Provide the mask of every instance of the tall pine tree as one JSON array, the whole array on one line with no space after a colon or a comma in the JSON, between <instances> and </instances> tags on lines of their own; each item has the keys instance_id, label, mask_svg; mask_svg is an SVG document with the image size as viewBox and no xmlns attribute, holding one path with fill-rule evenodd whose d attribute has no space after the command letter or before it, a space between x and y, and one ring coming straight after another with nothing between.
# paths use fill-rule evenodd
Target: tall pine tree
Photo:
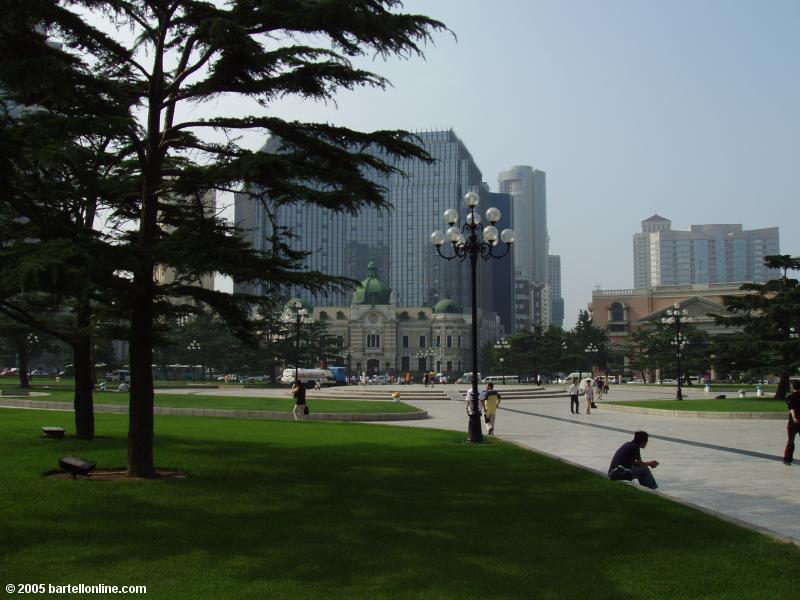
<instances>
[{"instance_id":1,"label":"tall pine tree","mask_svg":"<svg viewBox=\"0 0 800 600\"><path fill-rule=\"evenodd\" d=\"M220 5L192 0L78 0L72 1L33 0L15 5L0 27L0 82L18 102L49 109L65 81L85 86L84 112L105 116L104 98L136 117L116 151L118 163L130 163L137 177L135 197L108 197L109 213L118 226L110 232L117 270L101 273L97 285L116 292L129 316L131 383L128 459L129 475L154 476L152 353L154 322L169 297L184 297L211 308L246 337L253 298L217 293L192 284L203 275L216 271L244 282L265 283L273 289L288 284L320 289L343 284L339 279L297 269L303 257L278 240L266 255L244 244L236 229L204 209L201 199L210 191L231 191L248 182L266 192L261 201L276 203L311 202L330 209L355 214L363 207L386 206L382 188L363 177L365 167L389 174L394 168L372 153L352 152L352 148L376 146L387 154L430 159L406 131L361 132L325 124L289 122L267 112L272 102L285 96L330 101L338 90L366 86L385 87L388 82L377 74L352 66L351 59L365 54L408 57L421 54L420 46L443 24L423 16L398 13L398 0L234 0ZM255 108L252 115L222 114L204 120L185 108L209 106L222 96L249 99ZM70 58L70 68L60 80L42 81L29 62L57 50ZM252 131L279 137L284 145L279 155L248 151L237 142L240 133ZM178 277L165 285L153 277L157 266L172 268ZM44 31L63 42L63 49L48 46Z\"/></svg>"}]
</instances>

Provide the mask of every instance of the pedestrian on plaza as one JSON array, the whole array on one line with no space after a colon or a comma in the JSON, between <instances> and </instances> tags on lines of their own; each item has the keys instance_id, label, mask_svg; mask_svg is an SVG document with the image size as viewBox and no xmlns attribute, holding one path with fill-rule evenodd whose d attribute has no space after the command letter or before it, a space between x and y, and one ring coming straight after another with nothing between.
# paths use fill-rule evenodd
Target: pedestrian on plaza
<instances>
[{"instance_id":1,"label":"pedestrian on plaza","mask_svg":"<svg viewBox=\"0 0 800 600\"><path fill-rule=\"evenodd\" d=\"M588 378L585 381L584 391L584 395L586 408L586 414L590 414L592 406L594 402L594 397L592 380Z\"/></svg>"},{"instance_id":2,"label":"pedestrian on plaza","mask_svg":"<svg viewBox=\"0 0 800 600\"><path fill-rule=\"evenodd\" d=\"M490 382L486 384L485 390L480 399L484 414L484 418L487 428L487 435L493 435L495 426L497 409L499 407L501 400L501 396L494 389L494 384Z\"/></svg>"},{"instance_id":3,"label":"pedestrian on plaza","mask_svg":"<svg viewBox=\"0 0 800 600\"><path fill-rule=\"evenodd\" d=\"M604 391L604 387L602 378L599 375L595 380L593 384L594 390L595 401L601 401Z\"/></svg>"},{"instance_id":4,"label":"pedestrian on plaza","mask_svg":"<svg viewBox=\"0 0 800 600\"><path fill-rule=\"evenodd\" d=\"M609 390L609 380L608 376L605 376L603 380L603 388L604 394L608 394Z\"/></svg>"},{"instance_id":5,"label":"pedestrian on plaza","mask_svg":"<svg viewBox=\"0 0 800 600\"><path fill-rule=\"evenodd\" d=\"M786 466L792 464L795 445L794 439L796 434L800 433L800 380L792 380L792 391L786 399L788 410L789 408L789 417L787 425L787 430L788 440L784 452L783 462Z\"/></svg>"},{"instance_id":6,"label":"pedestrian on plaza","mask_svg":"<svg viewBox=\"0 0 800 600\"><path fill-rule=\"evenodd\" d=\"M644 431L635 431L633 440L624 444L615 452L608 470L609 478L613 480L624 480L631 481L636 478L640 484L651 489L659 488L650 470L659 466L659 461L642 461L641 456L641 450L647 446L649 435Z\"/></svg>"},{"instance_id":7,"label":"pedestrian on plaza","mask_svg":"<svg viewBox=\"0 0 800 600\"><path fill-rule=\"evenodd\" d=\"M405 375L405 380L406 384L411 384L412 379L411 374L408 370Z\"/></svg>"},{"instance_id":8,"label":"pedestrian on plaza","mask_svg":"<svg viewBox=\"0 0 800 600\"><path fill-rule=\"evenodd\" d=\"M579 398L580 390L577 378L573 378L572 383L568 391L570 398L570 412L574 414L579 414Z\"/></svg>"},{"instance_id":9,"label":"pedestrian on plaza","mask_svg":"<svg viewBox=\"0 0 800 600\"><path fill-rule=\"evenodd\" d=\"M306 390L304 385L299 380L295 379L294 383L291 389L291 392L295 402L293 409L294 420L303 419L308 412L306 401Z\"/></svg>"},{"instance_id":10,"label":"pedestrian on plaza","mask_svg":"<svg viewBox=\"0 0 800 600\"><path fill-rule=\"evenodd\" d=\"M427 371L423 373L423 384L425 388L427 388L429 383L429 375Z\"/></svg>"}]
</instances>

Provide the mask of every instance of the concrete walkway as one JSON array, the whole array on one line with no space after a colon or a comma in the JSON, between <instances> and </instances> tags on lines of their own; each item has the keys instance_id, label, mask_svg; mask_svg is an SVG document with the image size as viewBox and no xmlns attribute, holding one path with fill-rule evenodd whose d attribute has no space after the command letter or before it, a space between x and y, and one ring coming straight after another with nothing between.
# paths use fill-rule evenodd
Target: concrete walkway
<instances>
[{"instance_id":1,"label":"concrete walkway","mask_svg":"<svg viewBox=\"0 0 800 600\"><path fill-rule=\"evenodd\" d=\"M643 453L643 460L657 460L662 464L653 471L662 494L681 502L693 505L776 537L800 543L800 519L794 518L800 511L800 451L796 456L797 462L789 467L782 464L782 454L786 441L785 420L704 419L618 412L599 408L588 414L574 415L570 413L568 397L503 401L497 419L497 437L542 452L605 475L611 457L618 446L631 439L634 430L643 429L650 433L650 441ZM431 419L397 425L466 431L467 423L463 402L413 402L414 406L427 410ZM659 390L614 386L606 400L629 400L651 398L657 395L669 398L674 397L674 388ZM690 397L703 398L702 390L692 391Z\"/></svg>"}]
</instances>

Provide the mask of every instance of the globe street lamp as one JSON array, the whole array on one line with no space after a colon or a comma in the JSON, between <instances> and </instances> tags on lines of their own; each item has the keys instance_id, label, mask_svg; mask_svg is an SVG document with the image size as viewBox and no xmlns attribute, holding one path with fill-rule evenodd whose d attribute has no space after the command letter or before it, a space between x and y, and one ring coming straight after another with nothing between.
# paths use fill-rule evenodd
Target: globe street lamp
<instances>
[{"instance_id":1,"label":"globe street lamp","mask_svg":"<svg viewBox=\"0 0 800 600\"><path fill-rule=\"evenodd\" d=\"M594 343L590 343L585 347L584 351L587 355L589 362L589 372L590 376L593 376L593 367L595 363L595 357L599 351L598 347Z\"/></svg>"},{"instance_id":2,"label":"globe street lamp","mask_svg":"<svg viewBox=\"0 0 800 600\"><path fill-rule=\"evenodd\" d=\"M468 437L469 442L480 443L484 441L480 423L480 415L478 399L478 349L477 326L477 289L476 272L478 256L487 261L492 258L501 258L509 253L515 238L514 230L506 229L499 233L495 225L501 218L501 212L495 207L489 208L484 215L490 224L483 227L480 216L476 211L480 199L476 192L468 192L464 199L468 212L463 226L457 227L459 215L457 210L450 208L444 212L444 218L449 227L446 233L437 230L432 233L430 238L439 255L447 260L465 261L469 257L470 271L471 328L472 378L472 409L469 416ZM443 254L442 247L447 240L452 246L452 254ZM505 250L500 254L493 253L500 240L505 244ZM477 236L482 231L483 241Z\"/></svg>"},{"instance_id":3,"label":"globe street lamp","mask_svg":"<svg viewBox=\"0 0 800 600\"><path fill-rule=\"evenodd\" d=\"M496 341L494 346L497 351L501 353L499 360L501 368L501 373L503 381L503 385L506 385L504 367L505 353L510 347L509 342L505 339L500 340Z\"/></svg>"},{"instance_id":4,"label":"globe street lamp","mask_svg":"<svg viewBox=\"0 0 800 600\"><path fill-rule=\"evenodd\" d=\"M683 400L682 391L682 364L681 362L683 350L688 341L681 329L681 325L692 321L692 318L688 316L688 312L685 308L681 310L679 304L675 303L672 308L666 311L666 316L661 319L662 323L669 326L674 326L674 339L670 342L674 349L677 362L677 369L678 373L677 382L677 391L676 400Z\"/></svg>"},{"instance_id":5,"label":"globe street lamp","mask_svg":"<svg viewBox=\"0 0 800 600\"><path fill-rule=\"evenodd\" d=\"M432 359L435 353L434 347L433 349L432 347L426 350L421 350L416 354L417 360L422 360L424 367L424 371L428 372L428 356Z\"/></svg>"},{"instance_id":6,"label":"globe street lamp","mask_svg":"<svg viewBox=\"0 0 800 600\"><path fill-rule=\"evenodd\" d=\"M299 349L301 325L307 325L314 322L313 318L299 300L296 300L291 309L288 305L284 310L281 316L281 320L284 324L289 325L294 324L296 328L295 333L296 338L295 349L295 381L298 381L299 357Z\"/></svg>"},{"instance_id":7,"label":"globe street lamp","mask_svg":"<svg viewBox=\"0 0 800 600\"><path fill-rule=\"evenodd\" d=\"M194 339L187 345L187 349L190 354L190 359L194 360L190 366L190 370L192 374L192 381L195 381L194 365L197 361L193 359L192 355L199 352L201 349L201 344Z\"/></svg>"}]
</instances>

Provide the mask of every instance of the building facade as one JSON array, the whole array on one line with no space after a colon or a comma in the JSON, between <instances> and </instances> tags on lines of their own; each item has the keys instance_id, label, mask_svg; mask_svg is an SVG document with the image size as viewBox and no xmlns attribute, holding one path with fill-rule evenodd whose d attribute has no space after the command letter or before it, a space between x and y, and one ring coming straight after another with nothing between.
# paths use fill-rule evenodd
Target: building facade
<instances>
[{"instance_id":1,"label":"building facade","mask_svg":"<svg viewBox=\"0 0 800 600\"><path fill-rule=\"evenodd\" d=\"M550 298L541 299L540 289L548 284L548 256L549 240L547 230L546 187L546 176L544 172L525 165L512 167L498 175L498 190L511 196L514 228L522 234L515 244L514 258L515 286L515 299L514 332L529 330L534 324L549 325L549 319L542 321L542 313L549 312Z\"/></svg>"},{"instance_id":2,"label":"building facade","mask_svg":"<svg viewBox=\"0 0 800 600\"><path fill-rule=\"evenodd\" d=\"M632 332L647 324L659 321L667 309L672 308L676 303L690 311L694 326L712 335L730 333L735 331L715 324L713 315L722 315L727 314L723 304L723 296L739 296L751 293L740 290L741 284L694 284L696 285L662 286L649 288L614 290L593 290L592 301L588 306L594 324L607 331L611 345L624 343Z\"/></svg>"},{"instance_id":3,"label":"building facade","mask_svg":"<svg viewBox=\"0 0 800 600\"><path fill-rule=\"evenodd\" d=\"M778 227L744 230L741 224L715 224L691 225L689 231L672 230L670 220L655 215L642 222L642 231L633 235L634 269L634 288L682 285L750 282L763 283L778 276L778 271L764 267L764 256L779 254L779 231Z\"/></svg>"},{"instance_id":4,"label":"building facade","mask_svg":"<svg viewBox=\"0 0 800 600\"><path fill-rule=\"evenodd\" d=\"M310 308L314 319L326 324L326 335L342 340L341 361L348 363L351 375L375 374L402 375L407 372L433 371L447 375L451 380L472 369L471 318L454 299L444 298L432 306L399 306L393 290L378 275L377 264L369 263L367 276L356 289L347 305L339 306L315 306ZM499 335L499 322L484 320L479 323L479 338L496 339Z\"/></svg>"}]
</instances>

